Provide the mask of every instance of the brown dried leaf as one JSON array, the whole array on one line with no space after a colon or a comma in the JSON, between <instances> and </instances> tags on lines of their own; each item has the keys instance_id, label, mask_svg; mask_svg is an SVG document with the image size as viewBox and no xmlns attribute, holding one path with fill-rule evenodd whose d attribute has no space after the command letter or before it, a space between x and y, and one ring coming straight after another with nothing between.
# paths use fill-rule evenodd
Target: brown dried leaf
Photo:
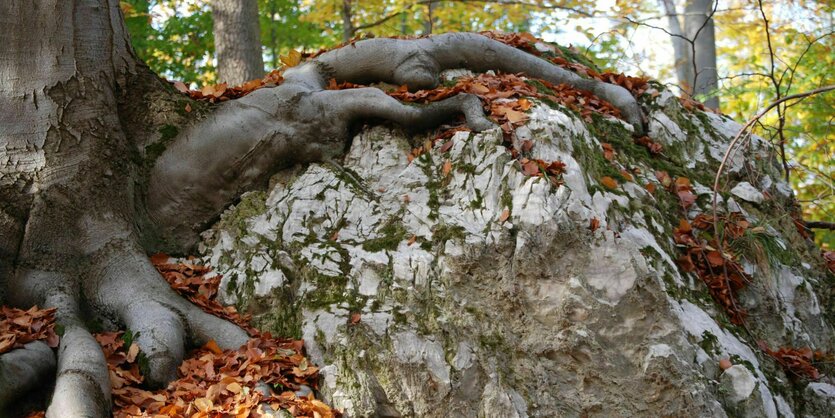
<instances>
[{"instance_id":1,"label":"brown dried leaf","mask_svg":"<svg viewBox=\"0 0 835 418\"><path fill-rule=\"evenodd\" d=\"M616 189L618 187L618 183L614 178L607 176L605 176L600 179L601 184L605 187L612 190Z\"/></svg>"},{"instance_id":2,"label":"brown dried leaf","mask_svg":"<svg viewBox=\"0 0 835 418\"><path fill-rule=\"evenodd\" d=\"M504 209L502 213L500 215L498 221L499 223L503 223L509 218L510 214L510 210L508 209Z\"/></svg>"},{"instance_id":3,"label":"brown dried leaf","mask_svg":"<svg viewBox=\"0 0 835 418\"><path fill-rule=\"evenodd\" d=\"M442 167L442 173L444 177L447 177L450 173L452 168L452 164L450 160L448 158L444 163Z\"/></svg>"}]
</instances>

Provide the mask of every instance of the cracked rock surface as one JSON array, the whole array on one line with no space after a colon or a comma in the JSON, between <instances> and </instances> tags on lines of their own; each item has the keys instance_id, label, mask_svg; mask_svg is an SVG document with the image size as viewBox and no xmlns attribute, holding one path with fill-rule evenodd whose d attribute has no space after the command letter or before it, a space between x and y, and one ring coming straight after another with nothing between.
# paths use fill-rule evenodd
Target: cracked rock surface
<instances>
[{"instance_id":1,"label":"cracked rock surface","mask_svg":"<svg viewBox=\"0 0 835 418\"><path fill-rule=\"evenodd\" d=\"M738 125L722 116L687 113L666 92L648 104L650 129L693 183L699 201L685 215L660 185L654 194L641 185L655 181L656 161L624 149L618 162L635 169L635 179L612 191L600 185L601 142L614 142L597 134L624 124L611 119L588 124L563 108L538 104L515 137L535 141L530 157L567 164L561 186L523 173L497 128L480 133L457 132L445 153L442 140L433 149L410 162L406 154L422 140L383 126L366 127L356 135L342 164L309 164L279 173L266 193L250 193L204 236L204 257L223 277L223 298L253 313L259 326L280 334L303 337L312 360L322 367L322 392L329 402L350 416L415 417L700 416L754 416L830 416L833 381L796 382L757 349L757 342L739 327L730 325L697 276L679 271L672 231L679 218L709 211L711 173ZM776 255L769 262L741 252L755 282L739 296L755 321L752 332L773 346L790 345L832 350L832 304L823 290L833 282L813 251L782 218L746 201L734 202L724 190L720 211L740 209L752 223L767 230ZM755 140L750 152L730 162L738 183L747 164L760 164L758 173L781 179L762 141ZM729 357L734 366L722 372L718 361ZM774 205L786 205L787 199L771 192Z\"/></svg>"}]
</instances>

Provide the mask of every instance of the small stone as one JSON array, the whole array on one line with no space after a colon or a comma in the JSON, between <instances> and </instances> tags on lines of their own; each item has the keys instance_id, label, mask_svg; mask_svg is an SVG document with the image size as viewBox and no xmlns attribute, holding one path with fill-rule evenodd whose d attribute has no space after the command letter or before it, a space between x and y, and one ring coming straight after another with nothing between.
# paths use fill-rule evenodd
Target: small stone
<instances>
[{"instance_id":1,"label":"small stone","mask_svg":"<svg viewBox=\"0 0 835 418\"><path fill-rule=\"evenodd\" d=\"M789 197L793 194L793 190L792 190L790 185L783 181L781 181L776 184L775 188L778 193L784 197Z\"/></svg>"},{"instance_id":2,"label":"small stone","mask_svg":"<svg viewBox=\"0 0 835 418\"><path fill-rule=\"evenodd\" d=\"M720 388L725 390L728 400L733 403L739 403L749 398L753 392L756 386L756 380L751 372L745 367L741 365L733 365L724 371L720 378Z\"/></svg>"},{"instance_id":3,"label":"small stone","mask_svg":"<svg viewBox=\"0 0 835 418\"><path fill-rule=\"evenodd\" d=\"M750 202L759 204L763 202L764 198L763 194L748 182L739 182L732 190L731 188L731 193L736 196L743 200Z\"/></svg>"},{"instance_id":4,"label":"small stone","mask_svg":"<svg viewBox=\"0 0 835 418\"><path fill-rule=\"evenodd\" d=\"M820 417L827 416L831 416L833 410L835 410L835 386L824 382L812 382L807 385L803 392L803 396L806 401L806 416L816 416Z\"/></svg>"},{"instance_id":5,"label":"small stone","mask_svg":"<svg viewBox=\"0 0 835 418\"><path fill-rule=\"evenodd\" d=\"M554 47L543 42L538 42L534 44L534 47L540 52L554 52Z\"/></svg>"},{"instance_id":6,"label":"small stone","mask_svg":"<svg viewBox=\"0 0 835 418\"><path fill-rule=\"evenodd\" d=\"M305 397L312 393L312 389L308 386L301 384L303 385L299 385L299 389L295 392L296 396L301 397Z\"/></svg>"}]
</instances>

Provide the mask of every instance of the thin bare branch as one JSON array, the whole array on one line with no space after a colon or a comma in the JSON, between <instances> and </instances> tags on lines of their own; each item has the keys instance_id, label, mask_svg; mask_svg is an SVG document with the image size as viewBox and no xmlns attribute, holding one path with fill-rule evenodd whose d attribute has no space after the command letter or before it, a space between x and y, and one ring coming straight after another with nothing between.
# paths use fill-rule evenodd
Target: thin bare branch
<instances>
[{"instance_id":1,"label":"thin bare branch","mask_svg":"<svg viewBox=\"0 0 835 418\"><path fill-rule=\"evenodd\" d=\"M807 229L826 229L835 231L835 222L815 221L805 221L804 224Z\"/></svg>"},{"instance_id":2,"label":"thin bare branch","mask_svg":"<svg viewBox=\"0 0 835 418\"><path fill-rule=\"evenodd\" d=\"M714 223L714 233L719 237L718 224L718 206L719 184L722 173L732 152L737 144L742 138L744 133L756 122L772 109L787 101L800 100L819 94L830 91L835 90L835 85L828 85L811 91L790 95L773 102L745 124L739 131L731 141L721 161L714 179L713 190L712 211Z\"/></svg>"}]
</instances>

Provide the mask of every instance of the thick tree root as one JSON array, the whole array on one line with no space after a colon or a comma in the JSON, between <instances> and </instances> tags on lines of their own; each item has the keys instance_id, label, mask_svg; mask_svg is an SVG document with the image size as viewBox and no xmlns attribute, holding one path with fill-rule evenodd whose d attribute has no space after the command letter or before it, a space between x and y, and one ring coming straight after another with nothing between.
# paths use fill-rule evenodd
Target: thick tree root
<instances>
[{"instance_id":1,"label":"thick tree root","mask_svg":"<svg viewBox=\"0 0 835 418\"><path fill-rule=\"evenodd\" d=\"M153 387L161 387L176 378L176 370L183 360L186 345L201 345L214 339L222 349L235 349L247 342L249 336L238 326L208 314L176 294L160 276L126 227L100 226L95 229L115 238L89 243L85 279L79 283L70 274L23 268L19 270L16 280L19 284L11 297L57 308L56 318L63 331L57 355L57 369L55 387L46 417L85 417L96 418L109 416L111 408L111 393L109 372L103 353L82 319L95 315L105 324L110 323L131 331L141 351L147 358L146 382ZM16 396L42 381L44 375L56 367L51 349L45 351L36 348L15 351L0 357L0 365L18 358L49 358L42 364L27 365L2 371L0 382L22 382L19 388L8 392L10 396ZM6 396L4 389L0 385L0 395ZM89 308L82 313L82 303Z\"/></svg>"},{"instance_id":2,"label":"thick tree root","mask_svg":"<svg viewBox=\"0 0 835 418\"><path fill-rule=\"evenodd\" d=\"M54 375L56 365L55 354L44 342L37 341L28 344L23 348L13 350L0 356L0 417L8 409L10 405L23 397L26 393L43 385Z\"/></svg>"},{"instance_id":3,"label":"thick tree root","mask_svg":"<svg viewBox=\"0 0 835 418\"><path fill-rule=\"evenodd\" d=\"M284 83L276 88L258 90L240 99L225 103L206 119L188 128L171 144L157 161L150 174L146 203L149 217L149 230L154 230L157 249L167 251L193 247L207 220L213 219L243 192L265 183L270 175L283 167L302 162L320 161L341 154L348 141L349 128L355 121L373 118L388 120L414 130L435 126L457 114L463 113L472 130L481 131L494 126L483 114L476 98L464 95L422 106L405 105L372 87L335 91L327 90L329 79L358 83L389 82L415 89L437 87L440 72L446 69L465 68L477 71L497 70L515 73L520 72L555 83L566 83L591 92L612 103L639 134L643 128L643 116L639 105L631 93L622 87L582 77L542 59L478 34L446 34L414 40L382 39L364 40L324 54L305 64L286 70Z\"/></svg>"}]
</instances>

